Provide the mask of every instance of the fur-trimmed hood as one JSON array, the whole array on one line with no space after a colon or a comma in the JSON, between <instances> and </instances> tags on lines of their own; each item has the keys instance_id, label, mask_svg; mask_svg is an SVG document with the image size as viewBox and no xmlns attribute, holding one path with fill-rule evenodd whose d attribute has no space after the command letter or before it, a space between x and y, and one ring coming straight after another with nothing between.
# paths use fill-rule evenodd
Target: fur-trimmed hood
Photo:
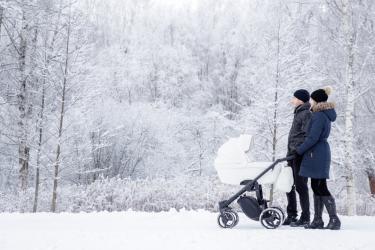
<instances>
[{"instance_id":1,"label":"fur-trimmed hood","mask_svg":"<svg viewBox=\"0 0 375 250\"><path fill-rule=\"evenodd\" d=\"M315 112L322 112L325 114L326 114L330 121L334 122L336 120L337 116L335 109L335 103L329 102L321 102L319 103L318 103L312 107L312 111Z\"/></svg>"},{"instance_id":2,"label":"fur-trimmed hood","mask_svg":"<svg viewBox=\"0 0 375 250\"><path fill-rule=\"evenodd\" d=\"M336 103L330 102L322 102L318 103L312 107L312 111L315 112L319 112L325 110L334 109L336 105L334 104Z\"/></svg>"}]
</instances>

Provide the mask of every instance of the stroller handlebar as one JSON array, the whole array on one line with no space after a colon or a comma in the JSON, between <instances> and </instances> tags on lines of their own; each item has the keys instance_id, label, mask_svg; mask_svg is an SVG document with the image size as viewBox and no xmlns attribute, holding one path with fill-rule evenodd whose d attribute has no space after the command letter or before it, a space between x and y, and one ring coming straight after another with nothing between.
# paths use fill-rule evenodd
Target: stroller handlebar
<instances>
[{"instance_id":1,"label":"stroller handlebar","mask_svg":"<svg viewBox=\"0 0 375 250\"><path fill-rule=\"evenodd\" d=\"M289 156L286 156L288 157L278 159L278 162L289 161L295 159L295 156L293 155Z\"/></svg>"}]
</instances>

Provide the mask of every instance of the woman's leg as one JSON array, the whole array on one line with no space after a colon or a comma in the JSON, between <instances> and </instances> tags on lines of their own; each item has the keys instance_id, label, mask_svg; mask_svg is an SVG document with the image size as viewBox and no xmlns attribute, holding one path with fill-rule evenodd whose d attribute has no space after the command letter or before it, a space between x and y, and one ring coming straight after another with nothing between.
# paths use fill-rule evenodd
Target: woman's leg
<instances>
[{"instance_id":1,"label":"woman's leg","mask_svg":"<svg viewBox=\"0 0 375 250\"><path fill-rule=\"evenodd\" d=\"M326 179L313 179L312 177L311 181L311 185L314 192L314 194L321 196L331 196L331 194L328 189Z\"/></svg>"},{"instance_id":2,"label":"woman's leg","mask_svg":"<svg viewBox=\"0 0 375 250\"><path fill-rule=\"evenodd\" d=\"M323 203L321 193L325 193L322 191L325 191L323 187L322 188L322 183L320 179L313 179L312 177L311 182L311 186L314 193L314 218L312 222L307 226L304 228L311 229L323 229L324 225L322 218L323 207Z\"/></svg>"},{"instance_id":3,"label":"woman's leg","mask_svg":"<svg viewBox=\"0 0 375 250\"><path fill-rule=\"evenodd\" d=\"M322 179L320 180L319 181L319 190L321 197L323 203L326 208L330 218L328 225L324 228L334 230L339 230L341 227L341 223L337 215L336 209L336 205L335 200L329 191L327 185L326 179Z\"/></svg>"},{"instance_id":4,"label":"woman's leg","mask_svg":"<svg viewBox=\"0 0 375 250\"><path fill-rule=\"evenodd\" d=\"M320 191L319 193L319 179L315 179L311 178L311 187L313 191L314 195L319 195Z\"/></svg>"}]
</instances>

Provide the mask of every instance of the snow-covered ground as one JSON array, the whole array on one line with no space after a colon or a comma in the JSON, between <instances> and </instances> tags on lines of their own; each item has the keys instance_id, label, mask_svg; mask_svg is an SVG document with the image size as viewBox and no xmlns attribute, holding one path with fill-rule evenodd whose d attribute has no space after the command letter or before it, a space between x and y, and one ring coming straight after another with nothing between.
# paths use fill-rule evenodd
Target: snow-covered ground
<instances>
[{"instance_id":1,"label":"snow-covered ground","mask_svg":"<svg viewBox=\"0 0 375 250\"><path fill-rule=\"evenodd\" d=\"M123 249L130 250L141 249L145 250L152 249L174 250L179 249L234 249L238 250L243 249L296 249L300 250L317 249L375 249L375 217L342 217L343 227L342 231L309 230L284 227L274 230L266 230L257 222L248 220L244 215L240 213L240 223L233 229L222 229L217 226L216 221L217 214L204 211L191 212L187 211L177 212L176 211L159 213L127 212L102 213L58 214L43 213L39 214L0 214L0 250L7 250L116 250Z\"/></svg>"}]
</instances>

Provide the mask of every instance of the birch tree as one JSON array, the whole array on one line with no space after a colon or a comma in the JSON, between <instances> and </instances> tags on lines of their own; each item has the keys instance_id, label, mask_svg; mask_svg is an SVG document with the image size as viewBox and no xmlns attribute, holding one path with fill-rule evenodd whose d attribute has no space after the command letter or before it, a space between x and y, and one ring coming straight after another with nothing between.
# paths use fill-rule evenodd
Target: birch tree
<instances>
[{"instance_id":1,"label":"birch tree","mask_svg":"<svg viewBox=\"0 0 375 250\"><path fill-rule=\"evenodd\" d=\"M356 36L355 32L353 29L353 11L351 2L349 0L345 0L343 3L343 12L344 32L346 39L345 50L346 48L346 59L347 57L346 66L346 88L347 92L346 97L345 120L345 133L344 137L345 149L345 156L344 165L347 170L347 190L348 202L347 200L348 208L348 215L355 215L356 211L356 199L355 195L354 172L354 160L353 156L354 150L353 144L354 142L353 121L354 123L355 93L354 68L354 48Z\"/></svg>"},{"instance_id":2,"label":"birch tree","mask_svg":"<svg viewBox=\"0 0 375 250\"><path fill-rule=\"evenodd\" d=\"M372 60L374 56L374 46L370 46L366 43L373 41L373 35L367 31L373 21L373 5L372 1L351 1L347 0L340 2L333 0L327 0L326 5L330 15L324 20L329 21L321 24L329 31L331 41L328 41L334 49L337 57L342 59L345 63L340 65L341 60L337 61L337 65L328 68L336 67L335 72L329 72L331 79L335 79L338 89L343 88L340 94L344 97L340 103L345 107L344 110L343 131L344 135L342 140L344 148L342 153L344 172L346 196L347 197L346 208L349 215L356 215L356 206L357 202L356 195L356 185L355 180L359 173L360 169L354 156L356 152L355 144L358 143L359 138L357 134L361 125L357 123L359 119L355 112L358 112L360 97L369 92L370 89L367 83L369 74L371 74ZM332 50L331 54L335 53ZM339 122L338 126L342 125Z\"/></svg>"}]
</instances>

